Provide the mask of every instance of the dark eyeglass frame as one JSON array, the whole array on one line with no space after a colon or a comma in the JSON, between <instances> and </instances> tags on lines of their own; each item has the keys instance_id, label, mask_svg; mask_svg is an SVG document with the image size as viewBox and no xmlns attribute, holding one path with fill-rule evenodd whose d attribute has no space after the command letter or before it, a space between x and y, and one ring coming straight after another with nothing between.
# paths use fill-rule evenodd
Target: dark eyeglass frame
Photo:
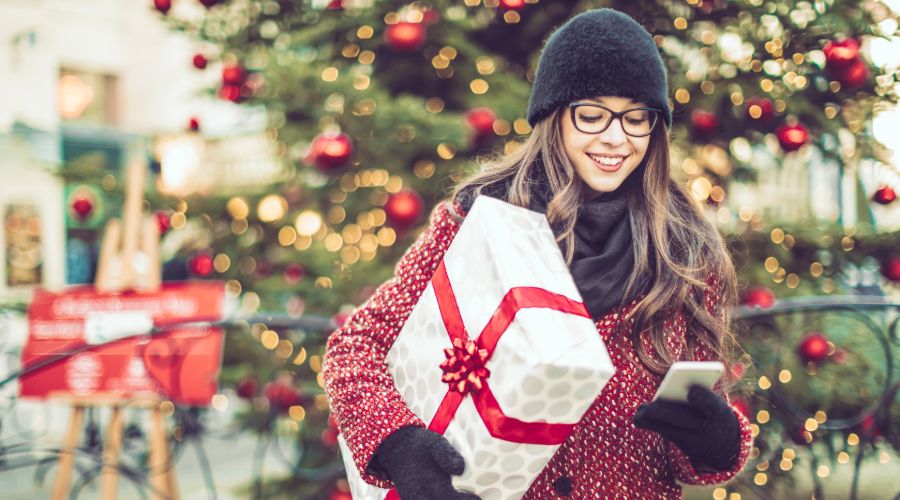
<instances>
[{"instance_id":1,"label":"dark eyeglass frame","mask_svg":"<svg viewBox=\"0 0 900 500\"><path fill-rule=\"evenodd\" d=\"M643 107L633 108L617 112L599 104L582 102L573 102L568 105L570 112L570 118L575 128L582 133L596 135L604 132L612 124L613 120L618 119L621 125L624 133L632 137L645 137L651 134L659 120L661 111L655 108ZM575 111L577 108L582 106L600 108L610 113L610 117L605 126L598 131L594 132L585 131L578 127ZM653 120L647 133L637 135L629 133L622 121L622 117L627 113L639 110L646 111L650 111Z\"/></svg>"}]
</instances>

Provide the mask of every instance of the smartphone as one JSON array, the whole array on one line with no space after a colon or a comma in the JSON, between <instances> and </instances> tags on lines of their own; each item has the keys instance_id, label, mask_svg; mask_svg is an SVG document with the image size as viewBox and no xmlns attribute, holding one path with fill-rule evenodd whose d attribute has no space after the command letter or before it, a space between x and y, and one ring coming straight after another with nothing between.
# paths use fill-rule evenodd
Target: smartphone
<instances>
[{"instance_id":1,"label":"smartphone","mask_svg":"<svg viewBox=\"0 0 900 500\"><path fill-rule=\"evenodd\" d=\"M692 385L700 385L710 390L724 372L724 365L717 361L705 361L701 362L675 362L666 374L653 399L655 400L659 398L669 400L682 401L686 402L689 389Z\"/></svg>"}]
</instances>

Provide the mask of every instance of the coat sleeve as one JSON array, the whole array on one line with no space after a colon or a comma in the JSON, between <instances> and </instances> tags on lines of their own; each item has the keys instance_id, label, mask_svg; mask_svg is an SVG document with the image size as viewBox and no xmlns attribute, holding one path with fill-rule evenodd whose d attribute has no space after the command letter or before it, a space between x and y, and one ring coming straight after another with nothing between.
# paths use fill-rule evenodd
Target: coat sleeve
<instances>
[{"instance_id":1,"label":"coat sleeve","mask_svg":"<svg viewBox=\"0 0 900 500\"><path fill-rule=\"evenodd\" d=\"M716 392L728 402L739 423L741 440L738 456L733 466L729 469L724 471L702 470L695 468L690 459L673 443L666 440L671 465L677 480L685 484L700 485L706 485L722 483L731 480L742 470L746 463L753 444L753 438L749 421L741 412L731 404L727 395L717 386ZM717 315L719 309L718 284L713 276L707 282L708 286L704 294L705 304L710 314ZM712 360L716 358L703 346L697 348L695 356L698 361Z\"/></svg>"},{"instance_id":2,"label":"coat sleeve","mask_svg":"<svg viewBox=\"0 0 900 500\"><path fill-rule=\"evenodd\" d=\"M386 437L399 428L410 425L425 426L424 422L409 409L396 389L385 362L385 357L449 246L459 226L459 221L450 213L447 202L438 205L432 214L431 223L396 265L394 277L379 287L365 304L356 309L343 325L331 335L327 343L323 366L325 391L329 398L332 413L345 440L352 453L357 468L366 482L381 487L390 487L389 482L369 473L367 469L376 449Z\"/></svg>"}]
</instances>

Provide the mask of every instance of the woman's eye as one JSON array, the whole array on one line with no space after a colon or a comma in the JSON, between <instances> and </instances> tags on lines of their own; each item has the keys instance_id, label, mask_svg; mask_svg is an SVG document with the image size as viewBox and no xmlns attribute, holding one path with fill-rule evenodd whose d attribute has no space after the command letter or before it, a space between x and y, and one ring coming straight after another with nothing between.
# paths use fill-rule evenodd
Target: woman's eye
<instances>
[{"instance_id":1,"label":"woman's eye","mask_svg":"<svg viewBox=\"0 0 900 500\"><path fill-rule=\"evenodd\" d=\"M626 119L629 124L635 125L639 125L644 123L647 121L646 118L634 118L628 117Z\"/></svg>"}]
</instances>

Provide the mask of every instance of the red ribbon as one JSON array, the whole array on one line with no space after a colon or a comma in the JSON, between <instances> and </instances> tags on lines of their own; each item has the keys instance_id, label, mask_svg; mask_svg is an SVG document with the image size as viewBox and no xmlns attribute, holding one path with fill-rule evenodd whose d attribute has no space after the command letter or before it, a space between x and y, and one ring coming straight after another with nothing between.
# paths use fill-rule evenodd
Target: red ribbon
<instances>
[{"instance_id":1,"label":"red ribbon","mask_svg":"<svg viewBox=\"0 0 900 500\"><path fill-rule=\"evenodd\" d=\"M488 431L492 437L518 443L551 445L562 444L572 431L574 424L565 424L522 421L505 415L485 379L480 390L472 392L473 402ZM477 348L487 350L486 362L490 359L500 338L512 322L519 310L527 308L547 308L588 318L589 314L584 305L567 297L536 287L516 287L508 291L475 342ZM443 321L452 343L466 344L470 339L464 325L445 265L441 262L431 280ZM449 389L429 425L429 429L441 434L445 432L466 394Z\"/></svg>"},{"instance_id":2,"label":"red ribbon","mask_svg":"<svg viewBox=\"0 0 900 500\"><path fill-rule=\"evenodd\" d=\"M575 424L567 424L536 422L527 422L506 416L492 392L486 378L481 378L481 389L468 392L472 396L475 407L485 426L492 437L512 442L527 444L557 445L563 443L571 433ZM474 343L476 348L488 352L483 359L485 363L490 359L499 340L512 322L519 310L527 308L547 308L587 318L591 318L584 304L555 293L536 287L517 287L509 290ZM431 280L443 322L453 345L465 346L471 341L464 325L445 265L442 260ZM449 389L428 426L430 430L443 435L467 393ZM400 500L397 490L393 488L386 495L385 500Z\"/></svg>"}]
</instances>

